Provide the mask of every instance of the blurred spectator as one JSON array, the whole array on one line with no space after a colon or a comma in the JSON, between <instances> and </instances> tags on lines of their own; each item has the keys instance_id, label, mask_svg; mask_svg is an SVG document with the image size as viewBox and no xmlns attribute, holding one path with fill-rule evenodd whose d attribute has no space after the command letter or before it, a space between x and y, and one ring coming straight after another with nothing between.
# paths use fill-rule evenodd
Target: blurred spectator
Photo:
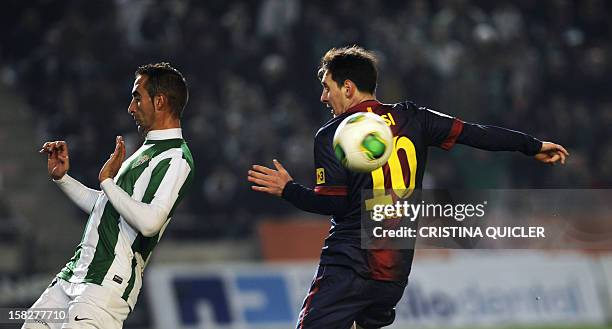
<instances>
[{"instance_id":1,"label":"blurred spectator","mask_svg":"<svg viewBox=\"0 0 612 329\"><path fill-rule=\"evenodd\" d=\"M488 155L459 148L453 151L454 162L437 161L438 153L433 151L426 183L430 187L608 187L612 184L611 99L606 89L611 83L610 4L603 0L495 1L462 0L414 1L333 1L265 0L261 1L109 0L96 2L35 0L26 3L13 1L14 9L3 15L0 48L2 82L15 85L38 113L45 135L69 140L73 153L72 172L91 186L116 134L124 134L132 152L140 137L130 133L130 117L117 115L111 122L103 120L110 109L127 108L131 96L127 93L135 67L146 62L169 61L185 72L192 91L184 133L189 138L198 170L196 191L183 208L194 215L206 217L206 224L193 220L189 237L220 237L248 234L258 217L285 212L286 208L251 194L244 178L250 165L280 158L299 181L313 182L312 137L318 127L329 118L329 111L319 103L320 87L315 75L318 58L329 48L357 43L380 53L383 76L378 92L389 103L405 97L468 121L478 121L528 131L541 138L564 142L573 155L564 170L550 170L528 163L519 156ZM363 17L357 8L366 9L369 17ZM464 152L474 155L468 164ZM237 224L229 231L227 223Z\"/></svg>"}]
</instances>

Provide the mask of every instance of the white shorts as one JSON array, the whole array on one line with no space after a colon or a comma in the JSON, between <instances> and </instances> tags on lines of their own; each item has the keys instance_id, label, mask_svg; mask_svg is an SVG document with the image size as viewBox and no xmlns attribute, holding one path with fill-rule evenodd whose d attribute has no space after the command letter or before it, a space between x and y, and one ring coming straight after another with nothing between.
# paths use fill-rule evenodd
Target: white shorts
<instances>
[{"instance_id":1,"label":"white shorts","mask_svg":"<svg viewBox=\"0 0 612 329\"><path fill-rule=\"evenodd\" d=\"M21 329L40 329L44 328L57 329L91 329L95 328L104 329L121 329L124 321L130 312L130 308L127 302L120 297L116 292L101 286L95 284L81 283L71 283L61 279L55 278L49 287L44 291L40 297L32 306L32 308L59 308L68 309L68 321L63 323L54 323L50 321L44 323L25 323Z\"/></svg>"}]
</instances>

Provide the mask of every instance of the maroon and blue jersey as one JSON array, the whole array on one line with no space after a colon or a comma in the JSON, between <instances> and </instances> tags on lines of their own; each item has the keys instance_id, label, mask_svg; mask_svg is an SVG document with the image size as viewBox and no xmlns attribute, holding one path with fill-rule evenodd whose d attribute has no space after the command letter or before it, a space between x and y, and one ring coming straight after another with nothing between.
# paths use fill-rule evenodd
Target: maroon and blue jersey
<instances>
[{"instance_id":1,"label":"maroon and blue jersey","mask_svg":"<svg viewBox=\"0 0 612 329\"><path fill-rule=\"evenodd\" d=\"M362 192L365 190L383 193L391 188L412 190L421 188L427 160L428 147L433 146L448 150L458 143L464 144L491 151L520 151L529 155L537 154L542 146L540 141L523 133L493 126L474 124L418 106L411 102L392 104L384 104L373 100L361 103L332 119L322 126L315 136L314 151L316 182L314 189L308 189L294 182L289 182L283 192L283 197L298 208L315 213L331 215L331 228L322 250L320 261L321 265L337 265L350 267L361 276L377 280L390 281L406 281L410 272L414 251L410 249L363 249L361 242L361 213L364 202ZM394 137L394 149L388 162L382 167L369 173L357 173L344 168L336 157L333 148L333 137L338 126L346 117L357 112L372 112L382 117L390 128Z\"/></svg>"}]
</instances>

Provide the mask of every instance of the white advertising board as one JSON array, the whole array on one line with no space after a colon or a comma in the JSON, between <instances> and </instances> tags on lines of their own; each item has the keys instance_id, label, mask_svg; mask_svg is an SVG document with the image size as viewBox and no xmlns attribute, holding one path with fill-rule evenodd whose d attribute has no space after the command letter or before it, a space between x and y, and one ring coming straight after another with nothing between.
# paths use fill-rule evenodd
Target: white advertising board
<instances>
[{"instance_id":1,"label":"white advertising board","mask_svg":"<svg viewBox=\"0 0 612 329\"><path fill-rule=\"evenodd\" d=\"M594 259L582 255L570 253L554 254L541 252L463 251L442 259L415 261L408 286L397 308L396 322L388 328L419 328L490 326L521 324L536 325L540 324L603 323L607 311L597 290ZM290 328L294 326L303 299L306 294L316 267L313 263L267 265L263 264L217 264L159 266L151 268L146 275L147 290L156 328L175 328L179 329L210 328L236 329L251 328Z\"/></svg>"}]
</instances>

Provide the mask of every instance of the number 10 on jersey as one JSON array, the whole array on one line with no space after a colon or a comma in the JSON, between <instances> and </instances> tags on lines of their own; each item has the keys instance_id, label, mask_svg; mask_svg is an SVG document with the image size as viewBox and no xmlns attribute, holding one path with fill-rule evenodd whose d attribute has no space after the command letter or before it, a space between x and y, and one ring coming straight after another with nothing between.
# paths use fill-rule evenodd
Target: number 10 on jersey
<instances>
[{"instance_id":1,"label":"number 10 on jersey","mask_svg":"<svg viewBox=\"0 0 612 329\"><path fill-rule=\"evenodd\" d=\"M385 180L384 166L377 169L371 172L373 184L373 198L365 200L366 210L372 210L375 204L393 204L393 198L391 194L387 194L386 189L392 189L393 193L400 198L406 198L410 196L414 190L416 182L417 163L416 152L413 142L407 136L395 136L393 140L394 149L387 163L389 170L389 178ZM400 160L400 156L405 157L405 161L408 165L405 171ZM404 176L409 174L409 178ZM405 178L409 179L407 182Z\"/></svg>"}]
</instances>

